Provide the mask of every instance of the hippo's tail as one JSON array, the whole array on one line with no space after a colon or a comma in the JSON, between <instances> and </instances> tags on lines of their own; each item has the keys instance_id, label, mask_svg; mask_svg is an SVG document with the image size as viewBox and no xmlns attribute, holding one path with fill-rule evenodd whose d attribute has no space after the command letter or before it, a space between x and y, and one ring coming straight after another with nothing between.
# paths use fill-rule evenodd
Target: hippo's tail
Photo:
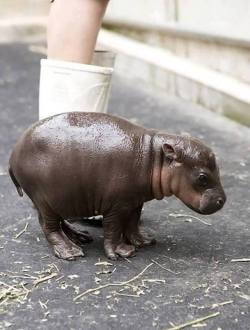
<instances>
[{"instance_id":1,"label":"hippo's tail","mask_svg":"<svg viewBox=\"0 0 250 330\"><path fill-rule=\"evenodd\" d=\"M21 187L13 173L12 169L9 167L9 174L12 180L16 187L17 191L19 195L20 196L22 197L23 196L23 192L22 187Z\"/></svg>"}]
</instances>

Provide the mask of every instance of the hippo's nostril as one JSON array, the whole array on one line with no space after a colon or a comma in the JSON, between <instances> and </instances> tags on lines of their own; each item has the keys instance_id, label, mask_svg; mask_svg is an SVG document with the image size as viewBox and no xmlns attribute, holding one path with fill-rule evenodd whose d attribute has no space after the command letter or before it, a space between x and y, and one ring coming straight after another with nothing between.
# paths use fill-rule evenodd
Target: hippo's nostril
<instances>
[{"instance_id":1,"label":"hippo's nostril","mask_svg":"<svg viewBox=\"0 0 250 330\"><path fill-rule=\"evenodd\" d=\"M217 200L216 204L218 205L216 206L221 206L225 203L224 202L223 198L219 197Z\"/></svg>"}]
</instances>

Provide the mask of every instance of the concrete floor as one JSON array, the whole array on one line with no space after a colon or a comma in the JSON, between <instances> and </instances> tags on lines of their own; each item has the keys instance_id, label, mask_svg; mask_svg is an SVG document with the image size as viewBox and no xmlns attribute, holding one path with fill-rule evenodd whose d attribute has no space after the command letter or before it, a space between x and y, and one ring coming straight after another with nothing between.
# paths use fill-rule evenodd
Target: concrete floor
<instances>
[{"instance_id":1,"label":"concrete floor","mask_svg":"<svg viewBox=\"0 0 250 330\"><path fill-rule=\"evenodd\" d=\"M151 202L146 205L143 215L144 226L156 236L157 246L141 249L132 260L120 260L109 265L95 265L99 261L106 261L102 246L102 227L88 227L95 241L85 247L86 257L72 262L62 261L53 256L39 226L36 214L27 198L20 198L6 173L9 154L15 142L25 128L37 119L37 105L40 56L29 51L29 45L0 45L0 242L0 329L155 329L165 329L207 316L212 317L195 325L205 329L250 329L250 262L234 261L234 259L250 258L250 194L250 130L203 109L156 92L136 81L125 81L120 77L114 77L110 111L143 125L177 133L187 132L203 140L214 149L218 157L223 183L229 200L222 211L210 216L198 216L174 198ZM74 300L78 293L109 283L120 283L131 279L144 270L146 270L128 286L110 286L86 294L82 299ZM26 226L26 231L21 233Z\"/></svg>"}]
</instances>

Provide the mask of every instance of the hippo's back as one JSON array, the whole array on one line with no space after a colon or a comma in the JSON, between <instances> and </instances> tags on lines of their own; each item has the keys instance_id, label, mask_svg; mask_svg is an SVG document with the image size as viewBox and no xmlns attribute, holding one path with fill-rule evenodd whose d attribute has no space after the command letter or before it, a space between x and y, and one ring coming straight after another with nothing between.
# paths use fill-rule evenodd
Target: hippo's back
<instances>
[{"instance_id":1,"label":"hippo's back","mask_svg":"<svg viewBox=\"0 0 250 330\"><path fill-rule=\"evenodd\" d=\"M51 146L62 147L65 149L69 143L73 147L79 147L79 143L81 143L83 148L87 146L90 150L92 146L96 151L101 151L102 147L106 151L113 148L125 147L130 148L132 147L131 143L135 143L146 130L142 127L135 125L124 119L106 114L98 113L72 112L74 113L66 113L54 116L47 119L43 120L32 126L26 134L41 143L43 141L51 144ZM76 142L76 146L72 144ZM100 148L99 150L95 149Z\"/></svg>"}]
</instances>

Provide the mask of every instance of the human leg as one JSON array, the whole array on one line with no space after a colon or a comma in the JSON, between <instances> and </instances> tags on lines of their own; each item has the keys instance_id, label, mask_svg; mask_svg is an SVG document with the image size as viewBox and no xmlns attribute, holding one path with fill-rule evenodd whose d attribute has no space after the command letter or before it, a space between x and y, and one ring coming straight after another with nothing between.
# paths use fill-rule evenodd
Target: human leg
<instances>
[{"instance_id":1,"label":"human leg","mask_svg":"<svg viewBox=\"0 0 250 330\"><path fill-rule=\"evenodd\" d=\"M83 111L92 112L106 112L110 90L113 67L112 60L108 64L99 62L98 66L91 64L97 37L108 0L73 0L69 1L61 0L55 0L51 6L48 25L48 60L42 59L41 64L39 102L39 119L41 119L64 112Z\"/></svg>"},{"instance_id":2,"label":"human leg","mask_svg":"<svg viewBox=\"0 0 250 330\"><path fill-rule=\"evenodd\" d=\"M61 0L55 0L51 6L48 23L47 37L48 53L48 58L57 60L68 61L86 64L90 64L92 59L95 47L97 36L101 26L103 16L105 12L108 2L108 0L73 0L69 1Z\"/></svg>"}]
</instances>

